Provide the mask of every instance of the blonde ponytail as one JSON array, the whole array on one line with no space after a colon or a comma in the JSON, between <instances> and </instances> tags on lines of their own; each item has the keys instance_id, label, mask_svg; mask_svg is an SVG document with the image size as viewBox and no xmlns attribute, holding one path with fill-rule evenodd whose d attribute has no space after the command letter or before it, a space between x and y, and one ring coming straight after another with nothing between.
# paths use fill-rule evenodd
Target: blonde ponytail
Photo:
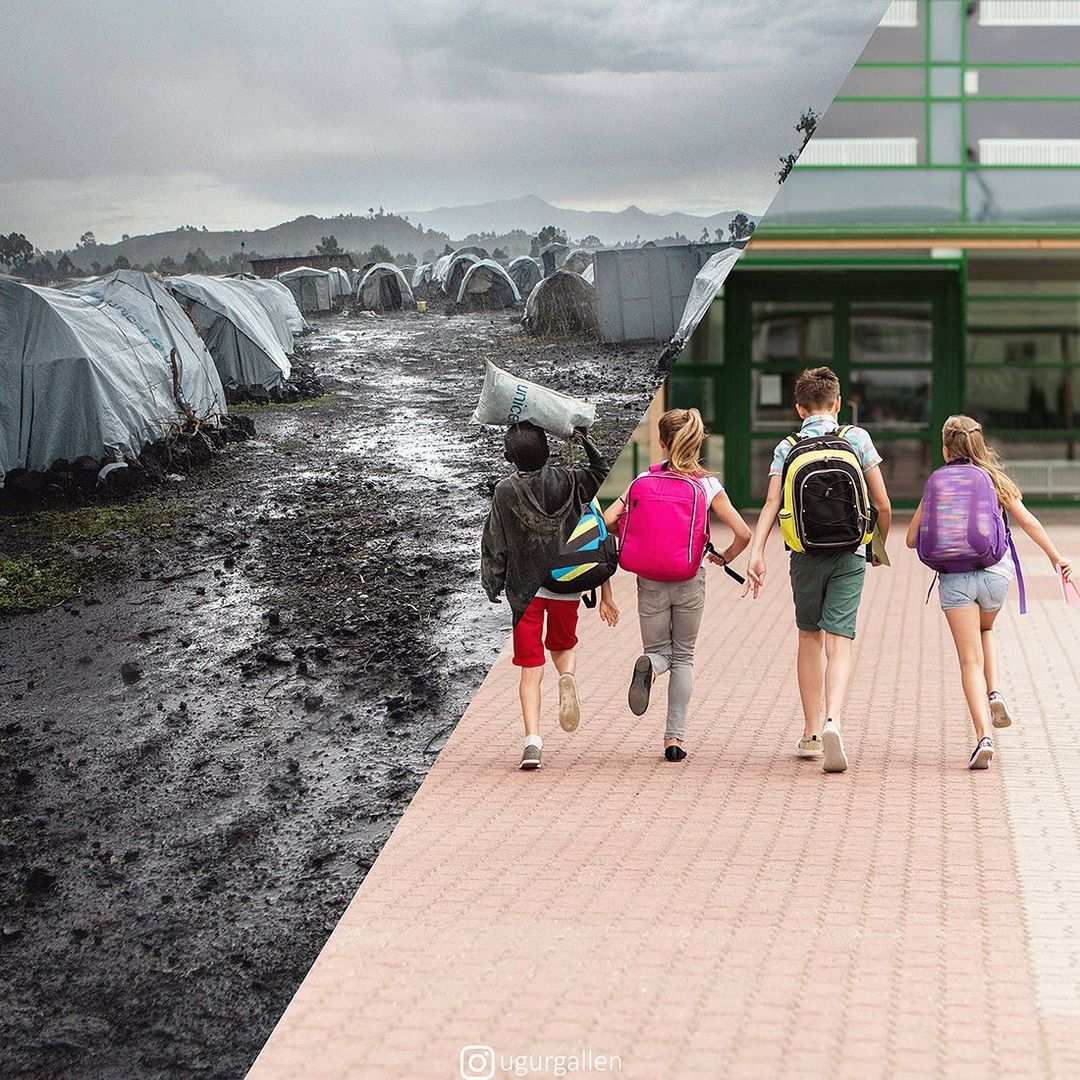
<instances>
[{"instance_id":1,"label":"blonde ponytail","mask_svg":"<svg viewBox=\"0 0 1080 1080\"><path fill-rule=\"evenodd\" d=\"M700 413L696 408L669 410L662 414L658 423L660 438L668 451L668 468L672 471L694 476L708 475L702 463L701 456L707 432Z\"/></svg>"},{"instance_id":2,"label":"blonde ponytail","mask_svg":"<svg viewBox=\"0 0 1080 1080\"><path fill-rule=\"evenodd\" d=\"M1001 507L1006 509L1014 500L1022 498L1021 490L1002 468L998 454L986 443L981 425L971 417L959 414L948 417L943 427L942 434L943 445L952 458L961 457L969 459L971 463L981 468L990 475Z\"/></svg>"}]
</instances>

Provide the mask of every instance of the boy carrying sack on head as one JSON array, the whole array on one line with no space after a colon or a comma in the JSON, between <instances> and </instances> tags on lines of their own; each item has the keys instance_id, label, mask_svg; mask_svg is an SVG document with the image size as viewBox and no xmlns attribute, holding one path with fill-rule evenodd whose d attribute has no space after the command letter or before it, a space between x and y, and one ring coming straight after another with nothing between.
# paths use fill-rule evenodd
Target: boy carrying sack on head
<instances>
[{"instance_id":1,"label":"boy carrying sack on head","mask_svg":"<svg viewBox=\"0 0 1080 1080\"><path fill-rule=\"evenodd\" d=\"M482 539L481 570L482 584L491 602L499 602L499 594L505 591L513 616L513 664L521 669L519 693L526 736L519 768L529 770L541 768L543 743L540 733L541 692L546 648L559 675L559 721L564 731L575 731L581 719L575 677L579 592L568 595L542 587L585 509L595 497L607 473L608 464L581 428L573 436L584 447L589 463L584 467L570 468L548 464L550 449L545 431L525 420L509 427L505 436L505 455L516 471L496 484ZM612 627L617 624L619 612L613 601L609 579L601 585L600 617Z\"/></svg>"},{"instance_id":2,"label":"boy carrying sack on head","mask_svg":"<svg viewBox=\"0 0 1080 1080\"><path fill-rule=\"evenodd\" d=\"M778 518L790 557L789 568L798 634L798 680L805 729L796 749L800 758L822 759L824 772L844 772L848 765L839 723L852 673L852 646L868 557L875 566L882 564L868 553L875 526L882 551L891 524L891 506L879 465L882 460L866 430L837 423L841 401L839 379L828 366L804 370L795 384L795 408L802 422L799 430L777 444L770 469L767 496L753 536L746 591L757 597L766 577L765 546L770 530ZM824 691L824 717L820 708Z\"/></svg>"}]
</instances>

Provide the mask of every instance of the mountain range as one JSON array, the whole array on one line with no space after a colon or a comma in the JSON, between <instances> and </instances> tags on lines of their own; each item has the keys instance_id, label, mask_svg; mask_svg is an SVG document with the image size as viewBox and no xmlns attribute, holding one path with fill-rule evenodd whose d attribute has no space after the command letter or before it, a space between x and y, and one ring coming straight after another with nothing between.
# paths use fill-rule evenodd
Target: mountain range
<instances>
[{"instance_id":1,"label":"mountain range","mask_svg":"<svg viewBox=\"0 0 1080 1080\"><path fill-rule=\"evenodd\" d=\"M441 207L424 211L409 211L403 216L456 238L484 232L505 233L519 228L533 234L546 225L555 224L576 241L593 234L605 245L664 238L680 233L691 240L698 240L704 227L714 239L716 229L726 229L737 210L722 211L708 216L700 216L683 213L654 214L632 205L620 211L579 210L555 206L533 194L517 198L463 206Z\"/></svg>"},{"instance_id":2,"label":"mountain range","mask_svg":"<svg viewBox=\"0 0 1080 1080\"><path fill-rule=\"evenodd\" d=\"M134 266L155 264L168 257L180 264L188 253L200 249L212 260L227 258L242 250L248 255L283 256L310 254L325 236L334 235L344 251L368 252L374 244L382 244L395 255L409 253L421 259L429 252L441 253L445 246L484 233L487 247L502 247L511 255L529 251L529 237L548 224L565 231L572 243L594 236L604 245L663 239L680 235L697 241L705 228L714 240L718 229L724 231L737 211L726 211L702 217L683 213L652 214L632 205L619 212L559 208L534 195L513 199L403 213L344 214L331 217L305 215L263 230L210 230L187 226L164 232L126 237L117 243L84 245L67 253L78 267L89 270L94 263L105 268L121 256Z\"/></svg>"}]
</instances>

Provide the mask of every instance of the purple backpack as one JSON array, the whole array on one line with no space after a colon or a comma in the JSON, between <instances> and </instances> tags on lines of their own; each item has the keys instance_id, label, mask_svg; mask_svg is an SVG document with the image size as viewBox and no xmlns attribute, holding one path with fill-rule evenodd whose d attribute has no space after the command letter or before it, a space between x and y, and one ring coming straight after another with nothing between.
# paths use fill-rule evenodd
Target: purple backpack
<instances>
[{"instance_id":1,"label":"purple backpack","mask_svg":"<svg viewBox=\"0 0 1080 1080\"><path fill-rule=\"evenodd\" d=\"M939 574L972 572L993 566L1010 553L1016 566L1021 612L1026 611L1026 599L1022 573L1007 521L990 474L964 458L957 458L931 473L925 484L922 499L922 514L917 535L916 550L921 561Z\"/></svg>"}]
</instances>

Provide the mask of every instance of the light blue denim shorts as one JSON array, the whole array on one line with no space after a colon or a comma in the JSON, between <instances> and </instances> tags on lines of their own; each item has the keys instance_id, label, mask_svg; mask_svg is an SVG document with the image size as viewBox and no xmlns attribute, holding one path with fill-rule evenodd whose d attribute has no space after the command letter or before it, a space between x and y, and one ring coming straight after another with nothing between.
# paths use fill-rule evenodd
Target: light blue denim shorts
<instances>
[{"instance_id":1,"label":"light blue denim shorts","mask_svg":"<svg viewBox=\"0 0 1080 1080\"><path fill-rule=\"evenodd\" d=\"M990 612L999 610L1003 605L1010 583L1010 579L1000 574L984 570L968 572L941 574L938 580L939 596L942 610L948 610L977 604L982 611Z\"/></svg>"}]
</instances>

